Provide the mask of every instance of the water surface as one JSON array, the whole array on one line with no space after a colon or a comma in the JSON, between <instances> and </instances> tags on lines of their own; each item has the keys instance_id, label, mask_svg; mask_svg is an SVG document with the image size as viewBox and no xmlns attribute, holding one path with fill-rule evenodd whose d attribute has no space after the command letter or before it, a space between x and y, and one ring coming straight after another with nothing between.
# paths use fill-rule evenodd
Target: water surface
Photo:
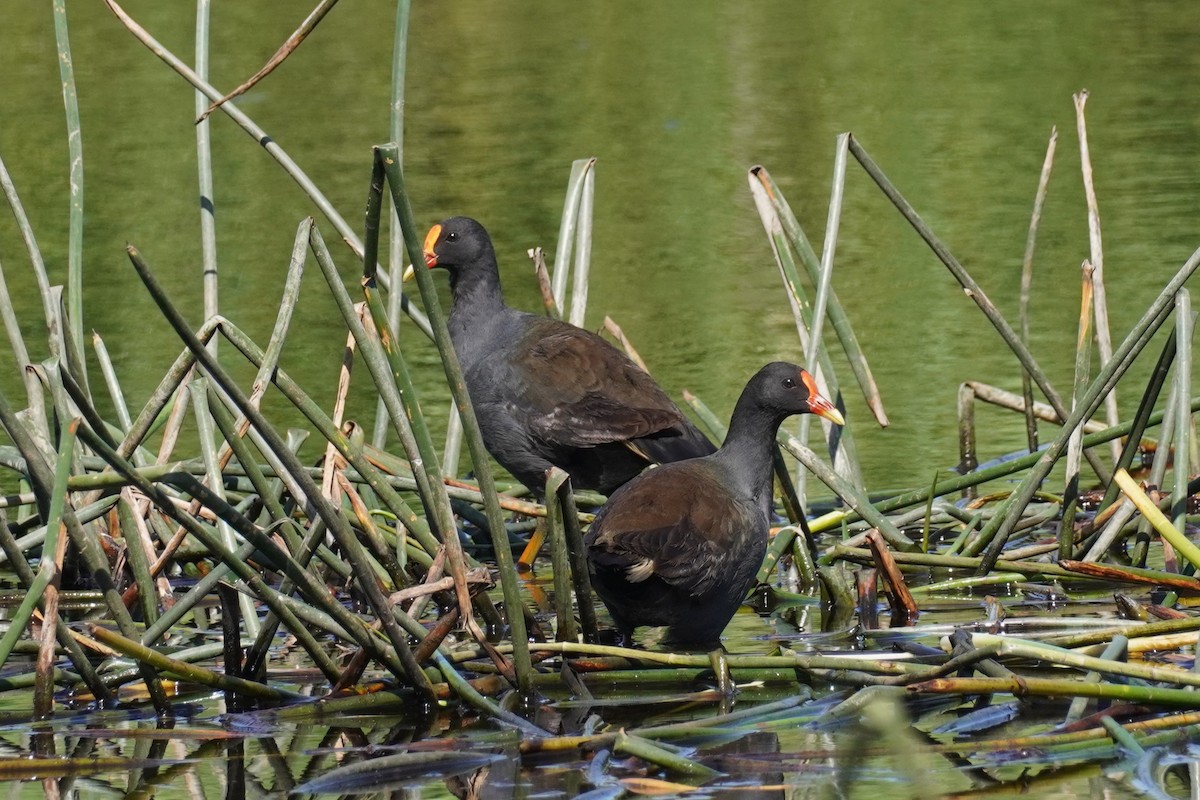
<instances>
[{"instance_id":1,"label":"water surface","mask_svg":"<svg viewBox=\"0 0 1200 800\"><path fill-rule=\"evenodd\" d=\"M738 4L589 2L568 4L415 4L410 36L405 159L413 201L422 226L457 212L478 217L493 231L511 304L534 309L539 302L524 252L536 244L553 251L569 163L578 157L598 157L590 325L613 315L672 394L688 388L725 416L745 379L767 360L803 358L780 282L747 189L746 169L766 164L819 248L824 226L835 135L851 130L1015 324L1020 265L1034 190L1050 130L1059 127L1059 148L1036 259L1033 350L1061 393L1069 395L1078 302L1078 266L1089 255L1072 94L1085 87L1114 336L1118 341L1200 240L1193 212L1200 180L1195 36L1200 19L1179 3L825 4L778 2ZM140 246L197 325L201 316L192 93L97 3L71 7L72 47L78 74L86 166L85 327L103 335L136 406L179 350L123 256L127 240ZM954 403L959 382L970 379L1019 388L1017 362L946 271L854 164L850 165L834 283L874 368L893 427L873 426L858 395L846 397L870 487L925 484L934 470L957 462ZM392 33L389 4L374 0L335 10L292 60L237 103L302 165L355 227L359 227L372 145L388 138L387 104ZM313 209L264 152L218 113L213 127L222 312L264 341L275 313L296 223ZM51 14L32 4L6 9L0 58L1 154L15 178L56 281L65 279L67 159ZM220 4L213 13L213 83L227 89L254 72L307 12L307 2ZM324 402L332 395L344 332L319 275L311 275L282 365ZM26 330L39 328L39 308L22 245L7 214L0 222L0 258ZM141 0L126 5L166 46L191 61L193 17L184 7ZM446 406L432 349L409 333L426 409L441 418ZM1020 423L998 413L981 413L983 457L1020 447ZM1136 401L1141 364L1120 399L1126 410ZM366 419L374 404L360 395L351 410ZM342 272L353 286L356 267L343 249Z\"/></svg>"}]
</instances>

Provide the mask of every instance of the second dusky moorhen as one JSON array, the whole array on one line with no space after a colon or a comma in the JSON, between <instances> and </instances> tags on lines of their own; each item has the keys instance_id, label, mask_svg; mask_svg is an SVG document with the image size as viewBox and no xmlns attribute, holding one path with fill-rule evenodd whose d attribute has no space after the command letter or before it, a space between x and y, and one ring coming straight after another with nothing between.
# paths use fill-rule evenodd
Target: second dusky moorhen
<instances>
[{"instance_id":1,"label":"second dusky moorhen","mask_svg":"<svg viewBox=\"0 0 1200 800\"><path fill-rule=\"evenodd\" d=\"M751 587L765 553L772 500L772 450L777 430L787 416L813 412L839 425L845 423L839 411L818 392L812 375L794 364L775 362L765 366L750 379L737 402L724 443L714 455L664 465L646 472L619 488L598 513L584 539L593 587L610 611L623 644L631 644L635 626L668 626L669 641L698 644L715 643Z\"/></svg>"},{"instance_id":2,"label":"second dusky moorhen","mask_svg":"<svg viewBox=\"0 0 1200 800\"><path fill-rule=\"evenodd\" d=\"M482 225L469 217L452 217L431 228L424 243L425 265L448 270L453 301L447 324L485 444L494 458L537 496L543 494L546 471L554 465L570 473L574 486L609 493L651 465L712 454L716 448L685 416L648 374L636 366L628 357L599 336L568 323L512 309L503 300L497 262L491 239Z\"/></svg>"}]
</instances>

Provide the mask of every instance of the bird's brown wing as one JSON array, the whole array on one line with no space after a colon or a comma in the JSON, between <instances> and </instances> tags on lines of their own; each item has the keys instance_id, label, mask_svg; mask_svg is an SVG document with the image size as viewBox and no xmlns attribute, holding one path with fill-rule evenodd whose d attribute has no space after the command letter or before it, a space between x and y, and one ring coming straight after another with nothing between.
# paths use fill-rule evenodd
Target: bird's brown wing
<instances>
[{"instance_id":1,"label":"bird's brown wing","mask_svg":"<svg viewBox=\"0 0 1200 800\"><path fill-rule=\"evenodd\" d=\"M593 523L588 535L589 558L599 566L626 570L626 579L636 582L653 575L694 597L709 591L729 566L731 545L753 525L752 508L736 501L719 481L696 462L665 465L642 475L617 492Z\"/></svg>"},{"instance_id":2,"label":"bird's brown wing","mask_svg":"<svg viewBox=\"0 0 1200 800\"><path fill-rule=\"evenodd\" d=\"M685 423L681 413L648 374L638 368L622 353L595 334L559 321L544 319L530 329L526 339L532 345L518 350L513 366L526 383L525 392L529 429L539 438L552 444L584 447L647 436L671 429L680 429Z\"/></svg>"}]
</instances>

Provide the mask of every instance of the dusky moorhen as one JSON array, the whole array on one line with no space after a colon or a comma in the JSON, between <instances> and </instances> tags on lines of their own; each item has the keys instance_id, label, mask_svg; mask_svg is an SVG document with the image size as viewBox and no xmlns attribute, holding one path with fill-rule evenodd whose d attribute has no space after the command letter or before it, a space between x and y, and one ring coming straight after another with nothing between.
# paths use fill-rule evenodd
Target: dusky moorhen
<instances>
[{"instance_id":1,"label":"dusky moorhen","mask_svg":"<svg viewBox=\"0 0 1200 800\"><path fill-rule=\"evenodd\" d=\"M668 640L695 644L715 642L752 586L765 552L772 501L772 449L778 427L788 415L813 412L839 425L845 422L835 407L818 393L812 375L797 365L777 361L764 366L750 379L737 402L724 443L714 455L664 465L646 472L619 488L598 513L584 540L594 589L607 606L624 644L631 644L635 626L668 626Z\"/></svg>"},{"instance_id":2,"label":"dusky moorhen","mask_svg":"<svg viewBox=\"0 0 1200 800\"><path fill-rule=\"evenodd\" d=\"M569 323L516 310L504 304L494 247L485 228L472 218L458 216L433 226L424 241L426 267L448 270L453 301L447 324L486 447L496 460L539 497L544 492L545 472L553 465L569 472L576 488L593 488L607 495L652 463L670 462L714 453L714 445L691 423L648 374L601 337Z\"/></svg>"}]
</instances>

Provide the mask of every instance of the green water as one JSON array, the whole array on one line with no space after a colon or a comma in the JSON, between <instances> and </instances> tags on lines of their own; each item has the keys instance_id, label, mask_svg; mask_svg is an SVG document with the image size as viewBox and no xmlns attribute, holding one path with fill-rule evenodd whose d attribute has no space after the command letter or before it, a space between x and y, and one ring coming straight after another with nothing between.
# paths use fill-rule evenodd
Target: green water
<instances>
[{"instance_id":1,"label":"green water","mask_svg":"<svg viewBox=\"0 0 1200 800\"><path fill-rule=\"evenodd\" d=\"M746 378L766 360L803 358L780 281L747 187L746 168L766 164L819 248L824 231L835 135L850 129L1015 325L1020 267L1033 196L1051 127L1058 126L1060 142L1036 256L1032 349L1062 394L1069 397L1078 304L1078 264L1090 254L1071 93L1085 87L1114 336L1118 341L1200 240L1194 214L1200 178L1200 98L1194 91L1200 17L1179 3L825 4L792 2L728 4L591 2L566 4L415 4L410 35L405 164L420 225L460 212L478 217L493 231L512 304L534 309L539 303L524 251L537 244L553 251L569 163L585 155L599 158L589 325L613 315L672 394L690 388L724 417ZM102 334L136 407L179 349L122 254L127 240L140 246L196 325L201 321L198 220L192 92L96 3L76 3L70 8L85 150L85 328ZM934 469L956 464L955 401L958 383L971 379L1019 389L1018 365L978 310L857 166L850 163L834 281L874 369L893 426L881 431L852 390L847 400L870 489L927 483ZM387 2L361 2L332 12L294 58L237 103L301 164L354 227L360 227L372 145L387 139L392 26ZM296 223L315 210L261 148L219 113L213 123L222 312L264 342L274 319ZM30 2L7 7L0 42L0 153L14 176L55 280L66 280L67 150L50 10ZM226 90L254 72L309 10L307 2L219 4L213 12L212 80ZM318 274L309 274L282 365L324 403L331 398L345 330ZM27 258L8 215L0 219L0 259L27 333L42 324ZM193 12L182 4L130 1L128 10L169 48L191 61ZM413 332L408 354L418 370L426 411L444 418L446 403L432 349ZM983 411L982 458L1020 447L1022 426L1012 415ZM1137 366L1119 399L1126 410L1134 403L1146 366ZM374 413L364 383L350 410L366 420ZM342 248L343 275L353 285L356 267Z\"/></svg>"}]
</instances>

